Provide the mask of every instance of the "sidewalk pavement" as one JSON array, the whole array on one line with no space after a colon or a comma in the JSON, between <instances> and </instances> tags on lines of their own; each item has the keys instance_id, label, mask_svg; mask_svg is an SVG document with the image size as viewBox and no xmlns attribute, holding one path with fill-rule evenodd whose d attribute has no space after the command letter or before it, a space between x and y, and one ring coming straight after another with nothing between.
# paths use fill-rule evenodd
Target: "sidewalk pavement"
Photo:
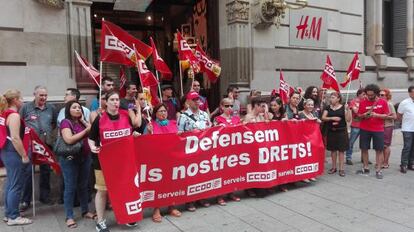
<instances>
[{"instance_id":1,"label":"sidewalk pavement","mask_svg":"<svg viewBox=\"0 0 414 232\"><path fill-rule=\"evenodd\" d=\"M307 232L334 231L358 231L362 232L397 231L414 231L414 171L410 171L404 175L399 172L400 153L402 148L401 131L395 131L391 157L391 165L389 169L384 170L384 179L376 180L373 164L370 176L360 176L354 173L361 168L359 151L353 156L354 166L346 166L346 177L325 174L314 184L297 183L287 192L277 192L264 198L249 198L243 197L241 202L228 202L227 206L212 205L208 208L200 208L194 213L184 211L182 217L174 218L167 216L163 217L163 222L156 224L151 221L151 209L145 209L146 218L135 228L129 228L123 225L117 225L112 212L107 211L108 221L111 231L169 232L180 231L196 231L200 232L209 231L233 231L237 232L246 231L273 231L284 232L303 231ZM44 232L75 231L95 231L95 225L94 221L77 218L78 228L69 230L65 225L65 216L63 210L63 205L47 206L40 205L32 225L21 227L9 227L4 223L0 223L0 232L40 231ZM370 160L375 161L374 153L370 150ZM77 207L75 212L78 216L80 211ZM330 168L330 164L326 163L326 170ZM26 215L31 217L30 212Z\"/></svg>"}]
</instances>

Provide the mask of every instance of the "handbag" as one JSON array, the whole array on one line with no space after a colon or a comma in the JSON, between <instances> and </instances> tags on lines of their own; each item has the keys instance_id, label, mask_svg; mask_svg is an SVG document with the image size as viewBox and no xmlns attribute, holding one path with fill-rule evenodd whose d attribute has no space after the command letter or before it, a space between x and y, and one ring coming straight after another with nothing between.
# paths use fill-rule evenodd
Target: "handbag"
<instances>
[{"instance_id":1,"label":"handbag","mask_svg":"<svg viewBox=\"0 0 414 232\"><path fill-rule=\"evenodd\" d=\"M73 144L67 144L64 140L62 136L60 136L62 135L58 136L53 149L56 155L64 157L66 159L71 160L73 159L80 154L81 150L82 150L83 140L81 140ZM72 132L74 134L71 122L70 124Z\"/></svg>"}]
</instances>

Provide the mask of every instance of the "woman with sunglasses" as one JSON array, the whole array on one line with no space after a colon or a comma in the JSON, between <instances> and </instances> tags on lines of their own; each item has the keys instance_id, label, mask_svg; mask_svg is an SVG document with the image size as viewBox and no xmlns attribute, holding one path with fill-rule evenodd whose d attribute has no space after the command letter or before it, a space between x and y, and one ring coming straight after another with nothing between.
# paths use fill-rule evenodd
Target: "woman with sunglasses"
<instances>
[{"instance_id":1,"label":"woman with sunglasses","mask_svg":"<svg viewBox=\"0 0 414 232\"><path fill-rule=\"evenodd\" d=\"M233 100L229 98L223 98L220 103L220 109L223 113L215 118L213 122L215 126L221 125L222 126L234 126L240 124L240 117L238 116L233 116ZM224 196L221 196L217 197L217 203L222 206L226 206L226 201L224 200ZM239 202L240 198L235 195L234 193L230 193L229 195L228 193L228 198L234 201Z\"/></svg>"},{"instance_id":2,"label":"woman with sunglasses","mask_svg":"<svg viewBox=\"0 0 414 232\"><path fill-rule=\"evenodd\" d=\"M382 98L387 101L390 114L386 116L384 123L384 161L382 167L382 168L386 169L389 168L389 160L391 152L390 147L391 145L394 126L395 121L397 118L396 111L394 106L391 100L392 96L390 90L386 88L380 90L380 98Z\"/></svg>"}]
</instances>

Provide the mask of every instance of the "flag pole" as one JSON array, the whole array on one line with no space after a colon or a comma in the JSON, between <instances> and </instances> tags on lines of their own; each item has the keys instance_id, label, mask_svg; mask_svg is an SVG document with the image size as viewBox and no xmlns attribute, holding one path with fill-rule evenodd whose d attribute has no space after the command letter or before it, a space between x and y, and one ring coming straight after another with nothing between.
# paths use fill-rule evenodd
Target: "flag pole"
<instances>
[{"instance_id":1,"label":"flag pole","mask_svg":"<svg viewBox=\"0 0 414 232\"><path fill-rule=\"evenodd\" d=\"M182 69L181 64L181 60L179 60L179 69L180 79L181 93L181 97L184 96L183 84Z\"/></svg>"},{"instance_id":2,"label":"flag pole","mask_svg":"<svg viewBox=\"0 0 414 232\"><path fill-rule=\"evenodd\" d=\"M348 104L349 96L349 94L350 88L352 84L352 80L350 80L350 83L349 83L347 92L345 104Z\"/></svg>"},{"instance_id":3,"label":"flag pole","mask_svg":"<svg viewBox=\"0 0 414 232\"><path fill-rule=\"evenodd\" d=\"M144 89L141 76L139 69L138 58L138 53L136 52L136 48L134 43L133 45L134 51L136 58L136 66L139 78L141 85L141 87L144 94ZM147 109L148 119L150 122L150 116L149 107L148 107L149 105L147 101L147 99L145 99ZM151 92L151 89L150 90Z\"/></svg>"},{"instance_id":4,"label":"flag pole","mask_svg":"<svg viewBox=\"0 0 414 232\"><path fill-rule=\"evenodd\" d=\"M101 106L102 90L102 63L104 62L100 61L99 73L100 73L99 89L99 100L98 98L99 108L103 107ZM103 17L102 18L102 22L105 21ZM103 42L105 41L101 41L101 46L103 46L102 43ZM101 53L100 55L102 55Z\"/></svg>"},{"instance_id":5,"label":"flag pole","mask_svg":"<svg viewBox=\"0 0 414 232\"><path fill-rule=\"evenodd\" d=\"M160 85L160 81L158 72L155 68L156 77L159 84L158 83L158 87L160 98L161 103L163 103L162 96L161 88Z\"/></svg>"},{"instance_id":6,"label":"flag pole","mask_svg":"<svg viewBox=\"0 0 414 232\"><path fill-rule=\"evenodd\" d=\"M35 179L34 174L35 176L34 169L35 167L32 160L32 165L30 166L32 166L31 170L32 174L32 194L33 210L33 217L37 216L36 215L35 204ZM32 156L33 158L33 153Z\"/></svg>"}]
</instances>

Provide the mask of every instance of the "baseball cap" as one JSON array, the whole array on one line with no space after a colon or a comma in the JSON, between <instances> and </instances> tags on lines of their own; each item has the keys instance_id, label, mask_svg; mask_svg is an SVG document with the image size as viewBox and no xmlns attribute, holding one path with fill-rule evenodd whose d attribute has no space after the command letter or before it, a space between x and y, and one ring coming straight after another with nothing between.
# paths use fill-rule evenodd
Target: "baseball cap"
<instances>
[{"instance_id":1,"label":"baseball cap","mask_svg":"<svg viewBox=\"0 0 414 232\"><path fill-rule=\"evenodd\" d=\"M199 95L198 93L194 91L190 91L186 96L186 99L189 100L193 100L201 97Z\"/></svg>"}]
</instances>

